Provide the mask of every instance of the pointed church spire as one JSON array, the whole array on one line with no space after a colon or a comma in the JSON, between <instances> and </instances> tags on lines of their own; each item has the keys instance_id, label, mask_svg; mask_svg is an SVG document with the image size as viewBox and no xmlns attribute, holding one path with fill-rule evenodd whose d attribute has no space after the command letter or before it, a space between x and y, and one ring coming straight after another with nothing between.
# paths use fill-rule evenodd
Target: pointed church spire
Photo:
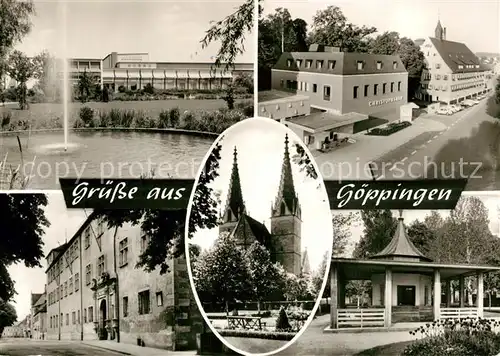
<instances>
[{"instance_id":1,"label":"pointed church spire","mask_svg":"<svg viewBox=\"0 0 500 356\"><path fill-rule=\"evenodd\" d=\"M371 257L373 259L381 259L396 260L400 259L407 260L417 260L423 262L430 262L431 260L424 255L411 241L406 232L403 215L403 210L399 210L399 216L395 233L389 244L379 253Z\"/></svg>"},{"instance_id":2,"label":"pointed church spire","mask_svg":"<svg viewBox=\"0 0 500 356\"><path fill-rule=\"evenodd\" d=\"M289 141L287 133L285 139L285 149L283 161L282 166L280 184L277 196L274 205L273 213L280 210L281 202L284 202L289 211L295 214L299 206L298 197L294 186L289 150Z\"/></svg>"},{"instance_id":3,"label":"pointed church spire","mask_svg":"<svg viewBox=\"0 0 500 356\"><path fill-rule=\"evenodd\" d=\"M437 25L435 29L435 38L437 38L439 40L443 40L444 38L444 31L439 18L439 14L438 16L438 21Z\"/></svg>"},{"instance_id":4,"label":"pointed church spire","mask_svg":"<svg viewBox=\"0 0 500 356\"><path fill-rule=\"evenodd\" d=\"M238 166L237 155L237 149L235 145L233 156L233 165L230 179L227 199L226 206L223 212L223 217L229 209L236 218L239 218L245 211L245 206L244 202L241 188L241 184Z\"/></svg>"},{"instance_id":5,"label":"pointed church spire","mask_svg":"<svg viewBox=\"0 0 500 356\"><path fill-rule=\"evenodd\" d=\"M301 274L304 276L310 275L310 266L307 248L307 246L302 253L301 270Z\"/></svg>"}]
</instances>

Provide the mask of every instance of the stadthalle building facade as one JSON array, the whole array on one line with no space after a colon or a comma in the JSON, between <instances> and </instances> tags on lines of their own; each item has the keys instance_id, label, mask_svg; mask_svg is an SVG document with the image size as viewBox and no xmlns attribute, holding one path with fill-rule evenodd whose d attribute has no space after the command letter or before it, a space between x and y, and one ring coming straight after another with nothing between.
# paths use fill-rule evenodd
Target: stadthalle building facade
<instances>
[{"instance_id":1,"label":"stadthalle building facade","mask_svg":"<svg viewBox=\"0 0 500 356\"><path fill-rule=\"evenodd\" d=\"M192 297L185 258L181 258L169 261L170 272L161 276L158 270L149 273L135 267L140 255L149 244L148 236L142 232L140 226L125 225L117 229L109 229L105 223L91 214L70 241L50 252L47 257L47 339L58 340L110 340L138 345L174 350L195 348L196 332L202 328L202 320L195 301Z\"/></svg>"}]
</instances>

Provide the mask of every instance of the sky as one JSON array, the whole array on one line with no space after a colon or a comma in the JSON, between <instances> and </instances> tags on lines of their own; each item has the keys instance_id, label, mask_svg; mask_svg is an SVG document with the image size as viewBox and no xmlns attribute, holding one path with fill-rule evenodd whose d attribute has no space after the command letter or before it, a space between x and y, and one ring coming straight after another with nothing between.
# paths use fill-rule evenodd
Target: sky
<instances>
[{"instance_id":1,"label":"sky","mask_svg":"<svg viewBox=\"0 0 500 356\"><path fill-rule=\"evenodd\" d=\"M332 1L310 0L264 0L264 15L271 13L277 8L282 7L287 8L293 18L301 18L310 24L317 11L325 9L330 5L339 6L349 21L359 26L363 25L376 27L380 33L387 31L398 31L401 35L414 39L434 36L434 31L439 17L443 27L447 27L447 39L451 41L463 42L474 52L500 52L500 2L496 0L471 0L467 1L459 0L355 0Z\"/></svg>"},{"instance_id":2,"label":"sky","mask_svg":"<svg viewBox=\"0 0 500 356\"><path fill-rule=\"evenodd\" d=\"M44 243L43 250L45 256L54 248L70 240L84 221L87 215L84 210L67 209L62 192L54 191L46 191L48 204L45 208L45 214L51 225L45 229L45 233L42 239ZM10 266L8 270L13 281L15 281L15 288L18 294L14 298L13 304L17 313L18 321L22 321L26 315L30 314L31 293L43 293L47 279L45 273L47 266L45 258L41 259L42 268L28 268L21 264Z\"/></svg>"},{"instance_id":3,"label":"sky","mask_svg":"<svg viewBox=\"0 0 500 356\"><path fill-rule=\"evenodd\" d=\"M200 42L213 21L218 21L231 14L244 2L243 0L181 1L159 0L155 1L123 0L66 0L66 20L64 21L63 3L57 0L35 0L36 14L32 19L33 27L31 32L17 48L32 56L46 49L55 55L61 57L65 54L71 58L103 58L111 52L126 53L148 52L150 61L190 61L211 62L217 53L219 44L215 43L202 51ZM248 34L246 38L246 53L238 58L237 62L253 63L255 55L253 43L255 39L254 34ZM63 44L63 30L66 22L68 48L66 54Z\"/></svg>"},{"instance_id":4,"label":"sky","mask_svg":"<svg viewBox=\"0 0 500 356\"><path fill-rule=\"evenodd\" d=\"M224 209L227 198L229 183L233 162L233 154L235 145L238 151L238 164L243 196L247 209L248 215L259 221L264 222L270 231L270 222L271 208L278 191L284 152L285 133L289 135L290 156L295 154L295 143L301 142L299 138L285 126L268 119L243 120L225 134L221 146L220 175L214 181L211 186L215 191L221 191L221 199L220 210ZM292 172L295 185L302 211L302 249L307 249L309 257L311 270L317 268L325 252L329 250L332 243L332 237L331 214L327 195L322 182L308 177L292 161ZM209 230L205 229L197 232L191 241L205 249L211 247L218 236L218 228Z\"/></svg>"},{"instance_id":5,"label":"sky","mask_svg":"<svg viewBox=\"0 0 500 356\"><path fill-rule=\"evenodd\" d=\"M462 197L474 196L482 200L489 213L490 227L491 232L500 238L500 192L462 192ZM348 247L346 250L346 255L350 257L353 251L355 244L358 242L362 235L364 226L361 220L352 225L350 229L351 236ZM406 227L407 226L416 220L423 221L425 217L432 212L429 210L403 210L403 216ZM438 211L444 218L449 216L450 210L440 210ZM349 212L356 212L354 211L349 211L346 210L342 211L332 211L332 214L345 214ZM393 211L393 217L399 217L399 211Z\"/></svg>"}]
</instances>

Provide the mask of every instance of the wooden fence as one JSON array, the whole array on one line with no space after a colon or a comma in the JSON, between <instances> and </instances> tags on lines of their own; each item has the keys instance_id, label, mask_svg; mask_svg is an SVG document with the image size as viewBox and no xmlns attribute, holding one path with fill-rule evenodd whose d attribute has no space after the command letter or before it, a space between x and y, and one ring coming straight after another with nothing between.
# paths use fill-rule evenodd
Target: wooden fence
<instances>
[{"instance_id":1,"label":"wooden fence","mask_svg":"<svg viewBox=\"0 0 500 356\"><path fill-rule=\"evenodd\" d=\"M380 308L376 309L338 309L337 313L338 323L338 328L350 328L377 327L383 327L385 324L385 310Z\"/></svg>"},{"instance_id":2,"label":"wooden fence","mask_svg":"<svg viewBox=\"0 0 500 356\"><path fill-rule=\"evenodd\" d=\"M477 308L441 308L440 311L440 318L443 319L454 319L473 318L477 318L478 316L478 312Z\"/></svg>"}]
</instances>

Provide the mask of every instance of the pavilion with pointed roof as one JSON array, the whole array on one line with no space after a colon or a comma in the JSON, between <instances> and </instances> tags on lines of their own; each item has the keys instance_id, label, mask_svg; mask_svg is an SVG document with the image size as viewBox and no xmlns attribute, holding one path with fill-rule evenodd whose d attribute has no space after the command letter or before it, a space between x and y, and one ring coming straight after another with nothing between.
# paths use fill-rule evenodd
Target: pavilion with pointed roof
<instances>
[{"instance_id":1,"label":"pavilion with pointed roof","mask_svg":"<svg viewBox=\"0 0 500 356\"><path fill-rule=\"evenodd\" d=\"M284 150L279 187L273 203L271 205L270 218L271 222L270 231L264 224L251 217L247 210L243 196L240 176L238 166L238 152L235 146L233 156L233 164L228 189L227 200L221 214L221 222L219 226L219 232L225 232L237 240L237 245L244 249L249 248L255 240L259 242L269 250L273 262L279 262L287 272L299 275L304 272L309 273L308 257L304 260L301 249L301 207L295 187L292 172L289 150L289 142L288 135L285 135ZM303 266L303 261L307 261L307 266Z\"/></svg>"},{"instance_id":2,"label":"pavilion with pointed roof","mask_svg":"<svg viewBox=\"0 0 500 356\"><path fill-rule=\"evenodd\" d=\"M500 267L478 265L448 264L436 263L422 253L411 241L407 235L401 210L394 236L387 246L380 252L366 259L332 258L330 274L331 306L329 331L344 328L390 328L399 323L424 322L448 318L482 317L484 312L484 273L499 271ZM371 281L371 302L369 307L358 307L350 308L346 305L345 288L348 281ZM476 276L477 280L475 305L466 305L465 290L465 277ZM451 281L459 280L459 293L457 305L452 305Z\"/></svg>"}]
</instances>

